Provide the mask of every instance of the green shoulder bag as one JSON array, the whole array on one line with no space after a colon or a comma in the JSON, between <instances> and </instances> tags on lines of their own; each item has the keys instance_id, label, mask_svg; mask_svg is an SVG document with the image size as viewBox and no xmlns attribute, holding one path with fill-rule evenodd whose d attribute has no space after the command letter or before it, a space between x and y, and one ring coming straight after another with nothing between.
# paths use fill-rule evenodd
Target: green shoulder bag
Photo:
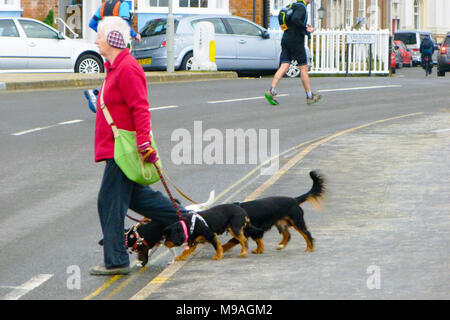
<instances>
[{"instance_id":1,"label":"green shoulder bag","mask_svg":"<svg viewBox=\"0 0 450 320\"><path fill-rule=\"evenodd\" d=\"M114 160L128 179L142 185L149 185L161 180L154 164L143 161L137 147L136 132L117 128L104 102L103 95L103 90L106 85L103 85L100 98L101 107L107 122L111 127L114 137ZM151 145L156 151L159 154L152 132L150 132ZM160 169L162 167L161 160L159 159L156 163Z\"/></svg>"}]
</instances>

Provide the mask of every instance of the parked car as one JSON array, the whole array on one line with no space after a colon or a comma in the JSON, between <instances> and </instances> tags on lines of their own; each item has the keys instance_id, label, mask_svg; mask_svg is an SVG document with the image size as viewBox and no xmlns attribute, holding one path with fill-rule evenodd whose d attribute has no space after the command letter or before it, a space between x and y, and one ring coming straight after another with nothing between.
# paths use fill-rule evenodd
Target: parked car
<instances>
[{"instance_id":1,"label":"parked car","mask_svg":"<svg viewBox=\"0 0 450 320\"><path fill-rule=\"evenodd\" d=\"M390 67L393 74L395 74L396 73L397 63L396 55L394 50L391 50L390 55L390 59L391 63Z\"/></svg>"},{"instance_id":2,"label":"parked car","mask_svg":"<svg viewBox=\"0 0 450 320\"><path fill-rule=\"evenodd\" d=\"M413 31L405 30L397 31L394 35L394 40L399 40L403 42L407 47L407 48L411 50L413 61L413 66L421 64L421 60L420 47L421 42L426 35L429 35L435 44L435 50L438 50L437 42L431 32L423 31L411 30ZM433 61L436 62L436 52L433 56Z\"/></svg>"},{"instance_id":3,"label":"parked car","mask_svg":"<svg viewBox=\"0 0 450 320\"><path fill-rule=\"evenodd\" d=\"M445 76L446 72L450 71L450 31L446 36L442 43L442 44L438 53L438 67L437 65L438 71L438 76Z\"/></svg>"},{"instance_id":4,"label":"parked car","mask_svg":"<svg viewBox=\"0 0 450 320\"><path fill-rule=\"evenodd\" d=\"M279 69L280 45L282 33L270 33L265 29L246 19L234 16L225 15L221 16L215 15L189 15L175 18L174 66L178 70L190 70L193 62L194 32L195 25L199 22L204 21L212 22L215 29L215 62L219 70L246 71L265 71ZM141 44L133 40L132 47L132 54L146 70L165 70L167 62L166 19L160 18L149 20L139 32L142 38ZM298 76L299 72L298 67L293 66L289 76Z\"/></svg>"},{"instance_id":5,"label":"parked car","mask_svg":"<svg viewBox=\"0 0 450 320\"><path fill-rule=\"evenodd\" d=\"M70 39L62 33L47 25L37 20L25 18L0 18L0 72L28 72L49 71L87 73L97 73L104 72L104 61L99 53L96 45L87 41Z\"/></svg>"},{"instance_id":6,"label":"parked car","mask_svg":"<svg viewBox=\"0 0 450 320\"><path fill-rule=\"evenodd\" d=\"M397 39L394 43L396 47L400 52L401 53L402 61L403 65L406 66L411 67L412 65L412 54L411 52L402 41L398 40Z\"/></svg>"}]
</instances>

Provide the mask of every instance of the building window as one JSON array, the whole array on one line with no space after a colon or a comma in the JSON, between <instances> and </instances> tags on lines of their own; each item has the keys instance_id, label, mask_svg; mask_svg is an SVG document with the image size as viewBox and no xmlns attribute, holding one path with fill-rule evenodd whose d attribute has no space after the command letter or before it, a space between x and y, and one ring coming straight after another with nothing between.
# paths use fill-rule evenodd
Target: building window
<instances>
[{"instance_id":1,"label":"building window","mask_svg":"<svg viewBox=\"0 0 450 320\"><path fill-rule=\"evenodd\" d=\"M366 15L366 0L359 0L358 7L358 17L360 18L364 18Z\"/></svg>"},{"instance_id":2,"label":"building window","mask_svg":"<svg viewBox=\"0 0 450 320\"><path fill-rule=\"evenodd\" d=\"M345 15L346 27L351 28L353 24L353 0L346 0L346 4L345 9L346 13Z\"/></svg>"},{"instance_id":3,"label":"building window","mask_svg":"<svg viewBox=\"0 0 450 320\"><path fill-rule=\"evenodd\" d=\"M183 7L198 8L207 8L208 6L208 0L179 0L179 7Z\"/></svg>"},{"instance_id":4,"label":"building window","mask_svg":"<svg viewBox=\"0 0 450 320\"><path fill-rule=\"evenodd\" d=\"M292 0L273 0L273 10L280 10L285 7L289 4L293 2Z\"/></svg>"},{"instance_id":5,"label":"building window","mask_svg":"<svg viewBox=\"0 0 450 320\"><path fill-rule=\"evenodd\" d=\"M229 14L229 0L173 0L173 12L176 14L203 14ZM167 13L168 7L168 0L137 0L137 13L157 13L155 14Z\"/></svg>"},{"instance_id":6,"label":"building window","mask_svg":"<svg viewBox=\"0 0 450 320\"><path fill-rule=\"evenodd\" d=\"M152 7L168 7L168 0L149 0L149 6Z\"/></svg>"},{"instance_id":7,"label":"building window","mask_svg":"<svg viewBox=\"0 0 450 320\"><path fill-rule=\"evenodd\" d=\"M371 0L370 9L370 29L374 30L378 29L378 0Z\"/></svg>"},{"instance_id":8,"label":"building window","mask_svg":"<svg viewBox=\"0 0 450 320\"><path fill-rule=\"evenodd\" d=\"M0 0L0 10L20 9L20 0Z\"/></svg>"},{"instance_id":9,"label":"building window","mask_svg":"<svg viewBox=\"0 0 450 320\"><path fill-rule=\"evenodd\" d=\"M420 29L420 5L418 0L415 0L414 3L414 23L415 29Z\"/></svg>"}]
</instances>

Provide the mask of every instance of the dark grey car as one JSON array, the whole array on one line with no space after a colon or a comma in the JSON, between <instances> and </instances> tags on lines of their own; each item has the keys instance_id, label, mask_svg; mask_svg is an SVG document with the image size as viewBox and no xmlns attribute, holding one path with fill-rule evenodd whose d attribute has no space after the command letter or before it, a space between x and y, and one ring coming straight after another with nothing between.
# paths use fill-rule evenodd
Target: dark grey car
<instances>
[{"instance_id":1,"label":"dark grey car","mask_svg":"<svg viewBox=\"0 0 450 320\"><path fill-rule=\"evenodd\" d=\"M450 31L446 36L442 44L438 53L438 67L437 65L438 71L438 76L445 76L446 72L450 71Z\"/></svg>"},{"instance_id":2,"label":"dark grey car","mask_svg":"<svg viewBox=\"0 0 450 320\"><path fill-rule=\"evenodd\" d=\"M197 23L203 21L211 22L215 29L215 50L216 54L215 61L219 70L248 71L254 71L275 70L279 68L280 46L282 33L276 32L272 33L248 20L240 17L225 15L220 16L212 15L189 15L175 18L174 66L178 70L190 70L192 65L194 41L194 28ZM141 43L133 42L132 54L146 70L165 70L167 62L166 33L166 18L149 20L140 31L142 38ZM309 51L307 51L309 64L311 62Z\"/></svg>"}]
</instances>

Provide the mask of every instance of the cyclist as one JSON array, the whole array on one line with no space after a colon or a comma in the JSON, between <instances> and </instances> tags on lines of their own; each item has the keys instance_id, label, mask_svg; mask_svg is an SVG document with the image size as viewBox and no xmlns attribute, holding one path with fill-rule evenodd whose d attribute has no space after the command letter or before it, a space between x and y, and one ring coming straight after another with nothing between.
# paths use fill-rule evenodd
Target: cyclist
<instances>
[{"instance_id":1,"label":"cyclist","mask_svg":"<svg viewBox=\"0 0 450 320\"><path fill-rule=\"evenodd\" d=\"M98 23L106 16L118 16L122 18L127 22L130 27L130 33L131 37L136 39L140 44L141 38L140 34L134 31L131 26L131 14L129 6L127 2L120 0L105 0L102 4L97 10L91 19L89 25L90 28L97 32ZM96 114L96 109L97 97L100 87L95 89L85 90L84 94L88 101L90 110Z\"/></svg>"},{"instance_id":2,"label":"cyclist","mask_svg":"<svg viewBox=\"0 0 450 320\"><path fill-rule=\"evenodd\" d=\"M426 70L429 70L430 75L431 74L433 65L432 59L432 55L434 51L434 44L432 40L431 39L430 35L426 35L423 39L420 46L421 59L423 68Z\"/></svg>"}]
</instances>

